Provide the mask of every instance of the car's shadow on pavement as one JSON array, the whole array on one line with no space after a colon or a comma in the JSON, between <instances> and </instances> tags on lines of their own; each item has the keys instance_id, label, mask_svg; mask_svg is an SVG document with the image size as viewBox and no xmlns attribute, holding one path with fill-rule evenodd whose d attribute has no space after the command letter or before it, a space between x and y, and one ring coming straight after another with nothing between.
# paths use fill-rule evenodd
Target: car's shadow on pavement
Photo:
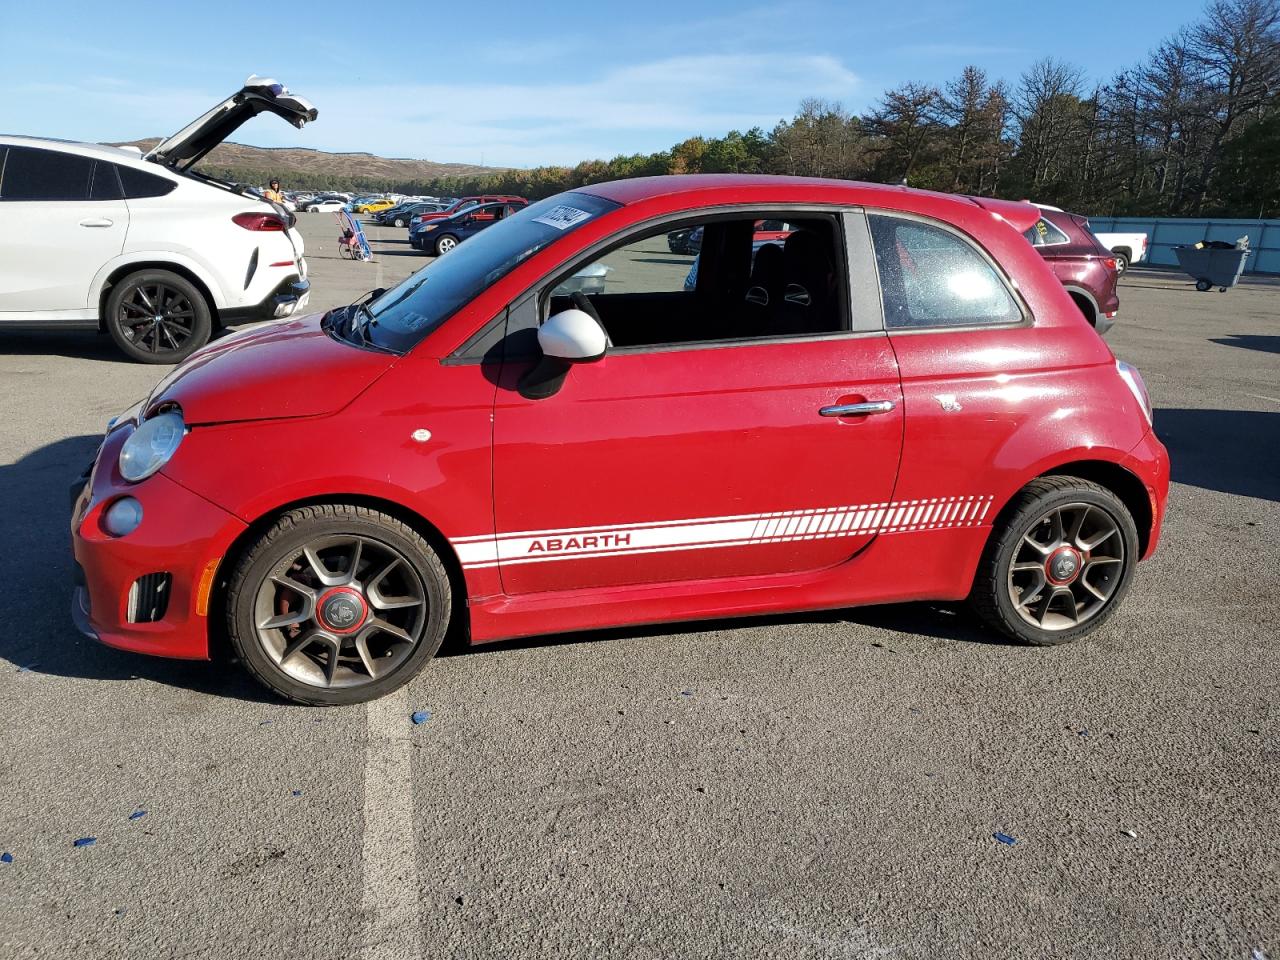
<instances>
[{"instance_id":1,"label":"car's shadow on pavement","mask_svg":"<svg viewBox=\"0 0 1280 960\"><path fill-rule=\"evenodd\" d=\"M1201 409L1178 409L1163 408L1155 410L1155 431L1169 450L1173 481L1205 489L1280 502L1280 412Z\"/></svg>"},{"instance_id":2,"label":"car's shadow on pavement","mask_svg":"<svg viewBox=\"0 0 1280 960\"><path fill-rule=\"evenodd\" d=\"M125 357L108 335L86 330L68 330L59 331L37 330L24 331L12 330L0 334L0 355L21 356L53 356L100 361L125 362Z\"/></svg>"},{"instance_id":3,"label":"car's shadow on pavement","mask_svg":"<svg viewBox=\"0 0 1280 960\"><path fill-rule=\"evenodd\" d=\"M0 466L0 503L5 506L5 549L0 552L0 580L6 588L0 595L0 659L12 665L11 669L58 676L108 681L146 680L218 696L263 702L278 702L242 671L224 663L167 660L113 650L80 635L71 622L73 564L69 537L70 485L92 458L101 437L85 435L63 439L33 451L14 463Z\"/></svg>"},{"instance_id":4,"label":"car's shadow on pavement","mask_svg":"<svg viewBox=\"0 0 1280 960\"><path fill-rule=\"evenodd\" d=\"M1251 334L1229 334L1222 337L1210 338L1210 342L1217 344L1264 352L1280 354L1280 336L1255 335Z\"/></svg>"}]
</instances>

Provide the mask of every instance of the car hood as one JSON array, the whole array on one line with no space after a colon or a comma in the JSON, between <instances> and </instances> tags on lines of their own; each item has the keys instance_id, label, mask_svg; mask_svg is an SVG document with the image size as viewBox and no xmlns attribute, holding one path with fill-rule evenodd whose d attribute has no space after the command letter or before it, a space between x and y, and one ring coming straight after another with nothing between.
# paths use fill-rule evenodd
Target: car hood
<instances>
[{"instance_id":1,"label":"car hood","mask_svg":"<svg viewBox=\"0 0 1280 960\"><path fill-rule=\"evenodd\" d=\"M146 154L144 158L181 170L187 170L233 133L249 119L263 112L275 113L299 129L319 116L316 108L303 98L292 95L285 86L272 79L252 75L240 90L173 135L162 141Z\"/></svg>"},{"instance_id":2,"label":"car hood","mask_svg":"<svg viewBox=\"0 0 1280 960\"><path fill-rule=\"evenodd\" d=\"M156 387L144 408L149 412L168 404L178 404L188 425L320 416L337 412L351 402L393 364L398 356L364 349L334 339L322 329L322 314L267 323L214 341L179 365Z\"/></svg>"}]
</instances>

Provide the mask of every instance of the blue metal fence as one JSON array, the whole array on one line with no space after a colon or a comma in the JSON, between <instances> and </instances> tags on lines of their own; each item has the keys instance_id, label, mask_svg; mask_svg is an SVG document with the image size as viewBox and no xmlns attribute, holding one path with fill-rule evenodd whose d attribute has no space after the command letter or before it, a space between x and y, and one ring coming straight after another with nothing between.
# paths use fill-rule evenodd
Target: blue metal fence
<instances>
[{"instance_id":1,"label":"blue metal fence","mask_svg":"<svg viewBox=\"0 0 1280 960\"><path fill-rule=\"evenodd\" d=\"M1090 226L1096 232L1145 232L1148 237L1148 264L1177 266L1173 247L1210 240L1220 240L1234 243L1239 237L1249 235L1250 252L1245 265L1245 273L1280 274L1280 220L1147 218L1120 218L1090 217Z\"/></svg>"}]
</instances>

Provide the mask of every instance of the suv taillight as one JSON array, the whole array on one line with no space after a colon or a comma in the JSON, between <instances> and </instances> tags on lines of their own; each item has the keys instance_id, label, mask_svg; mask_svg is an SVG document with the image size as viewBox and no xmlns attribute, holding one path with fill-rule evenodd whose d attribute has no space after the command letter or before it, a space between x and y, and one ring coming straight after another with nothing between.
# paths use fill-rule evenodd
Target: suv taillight
<instances>
[{"instance_id":1,"label":"suv taillight","mask_svg":"<svg viewBox=\"0 0 1280 960\"><path fill-rule=\"evenodd\" d=\"M1118 373L1138 402L1149 425L1153 425L1153 411L1148 392L1143 379L1137 368L1121 360L1116 360L1116 368Z\"/></svg>"},{"instance_id":2,"label":"suv taillight","mask_svg":"<svg viewBox=\"0 0 1280 960\"><path fill-rule=\"evenodd\" d=\"M1105 257L1101 259L1102 264L1108 269L1114 271L1117 267L1117 260L1113 257Z\"/></svg>"},{"instance_id":3,"label":"suv taillight","mask_svg":"<svg viewBox=\"0 0 1280 960\"><path fill-rule=\"evenodd\" d=\"M286 230L288 225L282 218L273 214L249 213L242 213L232 216L233 222L244 229L252 231L259 231L278 232Z\"/></svg>"}]
</instances>

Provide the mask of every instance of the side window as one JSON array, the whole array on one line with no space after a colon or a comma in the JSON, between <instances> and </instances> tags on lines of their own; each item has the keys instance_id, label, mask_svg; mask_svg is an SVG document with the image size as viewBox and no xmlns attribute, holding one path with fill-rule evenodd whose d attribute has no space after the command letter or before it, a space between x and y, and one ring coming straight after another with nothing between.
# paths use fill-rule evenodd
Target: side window
<instances>
[{"instance_id":1,"label":"side window","mask_svg":"<svg viewBox=\"0 0 1280 960\"><path fill-rule=\"evenodd\" d=\"M13 146L8 149L5 165L3 186L0 200L82 201L88 199L91 176L95 161L90 157L50 150Z\"/></svg>"},{"instance_id":2,"label":"side window","mask_svg":"<svg viewBox=\"0 0 1280 960\"><path fill-rule=\"evenodd\" d=\"M570 297L577 292L587 296L615 347L621 348L827 335L850 329L844 279L846 268L842 234L837 218L827 215L788 219L744 215L733 218L671 225L629 240L580 266L551 290L547 310L553 312L573 306Z\"/></svg>"},{"instance_id":3,"label":"side window","mask_svg":"<svg viewBox=\"0 0 1280 960\"><path fill-rule=\"evenodd\" d=\"M121 200L123 196L115 165L105 161L100 160L95 163L90 195L92 200Z\"/></svg>"},{"instance_id":4,"label":"side window","mask_svg":"<svg viewBox=\"0 0 1280 960\"><path fill-rule=\"evenodd\" d=\"M915 328L1018 323L1024 316L1002 278L972 244L949 231L913 220L875 214L868 216L880 278L886 325L890 328Z\"/></svg>"},{"instance_id":5,"label":"side window","mask_svg":"<svg viewBox=\"0 0 1280 960\"><path fill-rule=\"evenodd\" d=\"M127 199L139 199L163 196L175 189L177 183L164 177L148 173L129 166L119 165L117 168Z\"/></svg>"},{"instance_id":6,"label":"side window","mask_svg":"<svg viewBox=\"0 0 1280 960\"><path fill-rule=\"evenodd\" d=\"M1061 229L1042 218L1023 234L1032 245L1038 247L1069 243L1069 238Z\"/></svg>"}]
</instances>

